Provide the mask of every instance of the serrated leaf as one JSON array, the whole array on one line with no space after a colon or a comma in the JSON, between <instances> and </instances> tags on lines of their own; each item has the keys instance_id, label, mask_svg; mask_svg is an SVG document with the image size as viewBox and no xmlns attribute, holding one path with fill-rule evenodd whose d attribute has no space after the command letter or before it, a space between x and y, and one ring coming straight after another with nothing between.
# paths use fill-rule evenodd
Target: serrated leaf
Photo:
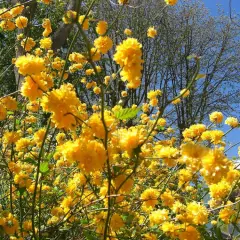
<instances>
[{"instance_id":1,"label":"serrated leaf","mask_svg":"<svg viewBox=\"0 0 240 240\"><path fill-rule=\"evenodd\" d=\"M56 152L54 152L50 153L47 157L48 160L51 160L52 157L53 159L53 157L55 153Z\"/></svg>"},{"instance_id":2,"label":"serrated leaf","mask_svg":"<svg viewBox=\"0 0 240 240\"><path fill-rule=\"evenodd\" d=\"M195 80L199 80L199 79L207 77L206 76L206 74L198 74L196 78L195 79Z\"/></svg>"},{"instance_id":3,"label":"serrated leaf","mask_svg":"<svg viewBox=\"0 0 240 240\"><path fill-rule=\"evenodd\" d=\"M40 165L40 172L43 173L43 174L48 172L49 171L48 162L42 162Z\"/></svg>"},{"instance_id":4,"label":"serrated leaf","mask_svg":"<svg viewBox=\"0 0 240 240\"><path fill-rule=\"evenodd\" d=\"M115 113L115 117L119 119L120 120L126 120L131 119L137 116L137 115L140 110L140 108L133 109L131 108L125 108L120 110L116 112Z\"/></svg>"},{"instance_id":5,"label":"serrated leaf","mask_svg":"<svg viewBox=\"0 0 240 240\"><path fill-rule=\"evenodd\" d=\"M161 126L157 126L157 129L160 131L164 131L165 129L165 128Z\"/></svg>"}]
</instances>

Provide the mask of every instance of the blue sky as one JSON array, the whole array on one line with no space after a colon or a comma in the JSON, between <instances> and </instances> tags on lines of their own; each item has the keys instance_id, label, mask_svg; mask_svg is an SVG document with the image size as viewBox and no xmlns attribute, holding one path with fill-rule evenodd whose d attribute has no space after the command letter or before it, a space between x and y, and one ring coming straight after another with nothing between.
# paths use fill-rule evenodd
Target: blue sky
<instances>
[{"instance_id":1,"label":"blue sky","mask_svg":"<svg viewBox=\"0 0 240 240\"><path fill-rule=\"evenodd\" d=\"M224 10L225 14L229 15L229 0L203 0L203 1L207 7L208 8L210 9L210 13L213 15L217 15L218 11L218 5ZM232 0L232 10L235 10L236 13L240 14L240 0Z\"/></svg>"},{"instance_id":2,"label":"blue sky","mask_svg":"<svg viewBox=\"0 0 240 240\"><path fill-rule=\"evenodd\" d=\"M225 11L223 12L227 15L229 15L229 0L202 0L205 4L208 9L210 10L210 14L216 16L218 13L218 9L219 7ZM227 141L229 141L233 144L239 142L240 140L240 128L236 129L235 129L230 133L229 133L227 137ZM240 0L232 0L232 11L240 15ZM227 154L229 156L237 156L238 145L230 150ZM225 132L230 128L226 126L223 128L224 132Z\"/></svg>"}]
</instances>

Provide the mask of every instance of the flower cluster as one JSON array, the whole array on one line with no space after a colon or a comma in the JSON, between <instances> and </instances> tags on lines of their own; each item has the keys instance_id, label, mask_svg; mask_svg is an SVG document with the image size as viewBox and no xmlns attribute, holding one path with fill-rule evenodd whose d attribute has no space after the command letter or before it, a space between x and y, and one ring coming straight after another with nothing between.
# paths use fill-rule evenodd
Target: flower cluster
<instances>
[{"instance_id":1,"label":"flower cluster","mask_svg":"<svg viewBox=\"0 0 240 240\"><path fill-rule=\"evenodd\" d=\"M230 225L234 233L240 220L237 193L239 189L240 174L237 163L227 156L227 151L231 148L225 138L229 131L238 131L239 121L236 117L227 117L224 124L229 130L219 128L224 122L224 115L220 112L212 112L206 122L193 124L179 132L173 120L172 110L179 107L171 104L185 104L193 93L191 84L178 90L179 94L171 99L166 89L141 83L143 64L143 46L136 38L128 37L119 44L115 45L115 35L120 33L105 21L95 19L95 13L89 9L86 13L82 13L88 5L87 1L79 7L79 11L67 10L62 19L61 27L68 29L78 29L74 38L67 39L66 46L71 41L69 50L54 50L54 39L50 35L59 23L51 20L51 11L56 2L49 0L40 0L41 14L48 13L43 20L39 38L30 37L24 32L17 36L18 44L23 47L22 55L12 59L19 79L19 91L14 92L0 98L0 155L1 177L0 234L3 239L17 240L32 239L100 239L108 240L137 239L149 240L166 239L190 240L218 239L224 224ZM20 16L25 6L18 4L9 9L0 9L0 25L3 30L24 29L31 25L25 16ZM157 31L153 26L144 35L148 43L153 45L154 41L146 38L156 38ZM131 6L132 1L120 0L116 6L122 9L127 5ZM137 94L145 90L145 99L137 101ZM128 36L135 34L134 30L125 29L124 34ZM178 0L165 0L167 5L175 5Z\"/></svg>"}]
</instances>

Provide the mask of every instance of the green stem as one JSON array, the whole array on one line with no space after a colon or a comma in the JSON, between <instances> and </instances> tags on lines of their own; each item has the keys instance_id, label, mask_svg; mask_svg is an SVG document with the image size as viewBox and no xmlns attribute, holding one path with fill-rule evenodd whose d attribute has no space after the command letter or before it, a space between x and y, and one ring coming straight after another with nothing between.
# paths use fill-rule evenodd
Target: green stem
<instances>
[{"instance_id":1,"label":"green stem","mask_svg":"<svg viewBox=\"0 0 240 240\"><path fill-rule=\"evenodd\" d=\"M20 208L20 226L21 236L23 236L23 215L22 200L22 193L20 192L19 206Z\"/></svg>"},{"instance_id":2,"label":"green stem","mask_svg":"<svg viewBox=\"0 0 240 240\"><path fill-rule=\"evenodd\" d=\"M36 174L35 184L33 196L32 205L32 224L33 238L36 239L35 224L35 218L34 220L35 214L36 200L37 192L37 188L39 180L40 173L40 169L41 159L43 154L45 141L46 141L49 130L50 130L51 121L49 118L48 124L47 126L45 135L43 140L39 154L38 159ZM39 230L40 232L40 229Z\"/></svg>"}]
</instances>

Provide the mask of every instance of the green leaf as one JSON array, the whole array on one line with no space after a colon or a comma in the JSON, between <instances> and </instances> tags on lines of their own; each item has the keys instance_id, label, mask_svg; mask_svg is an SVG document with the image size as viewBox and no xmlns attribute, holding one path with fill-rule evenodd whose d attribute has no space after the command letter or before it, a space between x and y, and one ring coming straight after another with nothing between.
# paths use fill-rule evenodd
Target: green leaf
<instances>
[{"instance_id":1,"label":"green leaf","mask_svg":"<svg viewBox=\"0 0 240 240\"><path fill-rule=\"evenodd\" d=\"M219 225L215 227L215 232L218 239L223 240L222 233Z\"/></svg>"},{"instance_id":2,"label":"green leaf","mask_svg":"<svg viewBox=\"0 0 240 240\"><path fill-rule=\"evenodd\" d=\"M118 173L121 169L121 168L117 166L113 166L113 168L114 174L118 174Z\"/></svg>"},{"instance_id":3,"label":"green leaf","mask_svg":"<svg viewBox=\"0 0 240 240\"><path fill-rule=\"evenodd\" d=\"M51 153L47 156L48 161L49 159L50 161L53 157L55 153L55 151Z\"/></svg>"},{"instance_id":4,"label":"green leaf","mask_svg":"<svg viewBox=\"0 0 240 240\"><path fill-rule=\"evenodd\" d=\"M129 225L131 224L134 218L134 216L132 215L128 215L126 219L126 224Z\"/></svg>"},{"instance_id":5,"label":"green leaf","mask_svg":"<svg viewBox=\"0 0 240 240\"><path fill-rule=\"evenodd\" d=\"M43 174L48 172L49 171L48 162L44 162L40 164L40 172L43 173Z\"/></svg>"},{"instance_id":6,"label":"green leaf","mask_svg":"<svg viewBox=\"0 0 240 240\"><path fill-rule=\"evenodd\" d=\"M81 224L88 224L89 223L88 219L83 219L79 222L81 222Z\"/></svg>"},{"instance_id":7,"label":"green leaf","mask_svg":"<svg viewBox=\"0 0 240 240\"><path fill-rule=\"evenodd\" d=\"M20 196L22 196L26 190L26 188L19 188L18 190L20 194Z\"/></svg>"},{"instance_id":8,"label":"green leaf","mask_svg":"<svg viewBox=\"0 0 240 240\"><path fill-rule=\"evenodd\" d=\"M199 80L199 79L207 77L206 76L206 74L198 74L196 78L195 79L195 80Z\"/></svg>"},{"instance_id":9,"label":"green leaf","mask_svg":"<svg viewBox=\"0 0 240 240\"><path fill-rule=\"evenodd\" d=\"M93 237L93 232L85 231L83 233L86 238L86 240L98 240L94 235Z\"/></svg>"},{"instance_id":10,"label":"green leaf","mask_svg":"<svg viewBox=\"0 0 240 240\"><path fill-rule=\"evenodd\" d=\"M133 153L136 157L137 156L141 153L141 146L139 146L133 149Z\"/></svg>"},{"instance_id":11,"label":"green leaf","mask_svg":"<svg viewBox=\"0 0 240 240\"><path fill-rule=\"evenodd\" d=\"M137 115L140 110L140 108L134 108L136 109L129 108L125 108L120 110L116 112L115 113L115 117L119 119L120 120L126 120L131 119L137 116Z\"/></svg>"},{"instance_id":12,"label":"green leaf","mask_svg":"<svg viewBox=\"0 0 240 240\"><path fill-rule=\"evenodd\" d=\"M36 166L37 164L37 163L34 159L30 158L26 158L21 161L24 162L32 164Z\"/></svg>"},{"instance_id":13,"label":"green leaf","mask_svg":"<svg viewBox=\"0 0 240 240\"><path fill-rule=\"evenodd\" d=\"M194 54L190 55L187 57L187 60L191 60L197 56Z\"/></svg>"},{"instance_id":14,"label":"green leaf","mask_svg":"<svg viewBox=\"0 0 240 240\"><path fill-rule=\"evenodd\" d=\"M161 126L157 126L157 130L162 131L166 130L165 129L165 128Z\"/></svg>"},{"instance_id":15,"label":"green leaf","mask_svg":"<svg viewBox=\"0 0 240 240\"><path fill-rule=\"evenodd\" d=\"M6 168L8 167L4 164L0 163L0 169Z\"/></svg>"}]
</instances>

